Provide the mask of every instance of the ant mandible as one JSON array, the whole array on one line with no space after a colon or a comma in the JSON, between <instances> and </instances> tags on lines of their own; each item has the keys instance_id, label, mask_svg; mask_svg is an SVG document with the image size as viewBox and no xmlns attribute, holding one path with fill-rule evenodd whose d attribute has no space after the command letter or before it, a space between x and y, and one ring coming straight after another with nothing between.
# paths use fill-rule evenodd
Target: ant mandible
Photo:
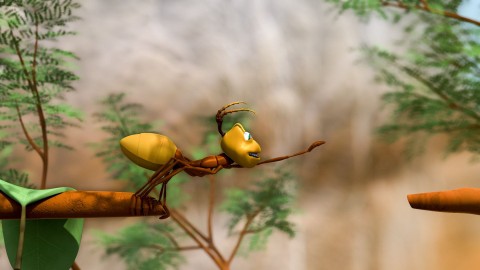
<instances>
[{"instance_id":1,"label":"ant mandible","mask_svg":"<svg viewBox=\"0 0 480 270\"><path fill-rule=\"evenodd\" d=\"M192 160L184 156L181 151L168 137L160 134L152 133L143 133L131 135L121 139L120 144L122 152L133 162L141 167L155 171L155 172L149 179L134 195L141 200L150 198L148 196L155 187L161 184L161 188L158 201L162 205L167 213L160 218L166 218L170 215L166 205L167 189L166 189L168 181L177 174L184 171L191 176L197 176L201 177L215 174L222 169L239 168L251 168L257 165L280 161L296 156L304 154L325 143L324 141L314 141L307 150L290 155L273 158L260 162L259 154L261 151L261 147L244 128L240 123L236 123L230 130L224 133L222 129L223 117L228 114L244 111L256 113L252 110L244 108L229 110L227 108L240 103L247 104L244 102L233 102L222 107L216 114L216 120L218 127L218 131L222 137L220 144L224 153L217 155L208 156L198 160Z\"/></svg>"}]
</instances>

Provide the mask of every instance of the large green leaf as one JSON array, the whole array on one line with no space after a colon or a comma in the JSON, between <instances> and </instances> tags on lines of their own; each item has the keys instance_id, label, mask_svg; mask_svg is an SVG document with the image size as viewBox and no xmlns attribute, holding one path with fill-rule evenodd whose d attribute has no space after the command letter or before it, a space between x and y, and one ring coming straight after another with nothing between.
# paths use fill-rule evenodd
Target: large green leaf
<instances>
[{"instance_id":1,"label":"large green leaf","mask_svg":"<svg viewBox=\"0 0 480 270\"><path fill-rule=\"evenodd\" d=\"M72 189L66 187L42 190L29 189L17 186L4 181L0 180L0 190L11 198L18 202L22 207L22 220L2 220L3 233L8 257L12 267L18 266L17 255L20 239L24 236L23 245L23 252L20 254L21 258L21 270L66 270L70 268L73 263L78 252L82 233L84 220L82 219L59 219L27 220L25 223L25 210L27 205L42 199L53 196ZM25 224L25 231L23 236L20 229L23 221Z\"/></svg>"}]
</instances>

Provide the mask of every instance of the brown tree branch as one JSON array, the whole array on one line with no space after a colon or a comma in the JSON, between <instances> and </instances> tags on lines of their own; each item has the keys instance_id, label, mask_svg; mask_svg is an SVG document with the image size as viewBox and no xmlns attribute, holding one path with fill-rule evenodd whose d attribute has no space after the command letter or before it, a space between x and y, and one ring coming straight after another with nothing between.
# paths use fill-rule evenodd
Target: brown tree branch
<instances>
[{"instance_id":1,"label":"brown tree branch","mask_svg":"<svg viewBox=\"0 0 480 270\"><path fill-rule=\"evenodd\" d=\"M412 208L424 210L445 212L462 213L467 213L480 215L480 188L461 188L453 190L413 194L409 194L407 197Z\"/></svg>"},{"instance_id":2,"label":"brown tree branch","mask_svg":"<svg viewBox=\"0 0 480 270\"><path fill-rule=\"evenodd\" d=\"M418 5L410 6L403 3L399 1L391 2L393 1L383 1L380 3L384 6L394 7L399 8L406 10L413 8L420 10L422 10L429 13L439 14L445 17L451 18L457 20L470 23L475 25L480 26L480 21L477 21L473 19L462 16L454 12L449 11L437 10L432 9L427 3L426 1L421 1L423 5Z\"/></svg>"},{"instance_id":3,"label":"brown tree branch","mask_svg":"<svg viewBox=\"0 0 480 270\"><path fill-rule=\"evenodd\" d=\"M156 201L152 198L141 200L135 197L133 193L129 192L91 191L67 191L28 205L26 209L26 215L27 219L71 218L117 217L150 216L164 216L166 213L165 209ZM0 191L0 219L19 219L21 214L21 205Z\"/></svg>"}]
</instances>

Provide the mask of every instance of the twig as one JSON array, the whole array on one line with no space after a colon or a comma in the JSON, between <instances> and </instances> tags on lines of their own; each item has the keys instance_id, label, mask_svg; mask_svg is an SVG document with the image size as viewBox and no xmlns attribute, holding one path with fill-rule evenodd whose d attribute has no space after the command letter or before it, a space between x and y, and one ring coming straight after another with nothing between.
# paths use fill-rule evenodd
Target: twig
<instances>
[{"instance_id":1,"label":"twig","mask_svg":"<svg viewBox=\"0 0 480 270\"><path fill-rule=\"evenodd\" d=\"M42 170L41 189L46 189L46 184L48 169L49 158L48 149L48 142L46 122L39 93L37 86L36 69L36 61L38 49L38 38L39 40L38 31L38 23L39 22L35 21L35 40L33 60L32 67L32 76L33 86L32 91L36 100L36 106L40 124L42 133L43 147L43 157L42 159L43 163Z\"/></svg>"},{"instance_id":2,"label":"twig","mask_svg":"<svg viewBox=\"0 0 480 270\"><path fill-rule=\"evenodd\" d=\"M215 178L214 174L209 176L210 184L210 193L208 215L208 242L210 247L217 255L222 261L226 261L225 260L223 256L217 248L215 244L214 245L213 232L213 214L215 203Z\"/></svg>"},{"instance_id":3,"label":"twig","mask_svg":"<svg viewBox=\"0 0 480 270\"><path fill-rule=\"evenodd\" d=\"M425 11L425 12L439 14L443 16L470 23L475 25L480 26L480 21L477 21L473 19L465 17L453 12L449 11L434 10L428 6L425 1L420 1L425 3L422 5L416 5L410 6L398 1L397 2L383 1L381 3L383 6L387 6L399 8L407 10L413 8Z\"/></svg>"},{"instance_id":4,"label":"twig","mask_svg":"<svg viewBox=\"0 0 480 270\"><path fill-rule=\"evenodd\" d=\"M200 249L203 247L199 246L183 246L185 247L180 247L176 248L176 250L180 251L184 251L193 250Z\"/></svg>"},{"instance_id":5,"label":"twig","mask_svg":"<svg viewBox=\"0 0 480 270\"><path fill-rule=\"evenodd\" d=\"M193 239L212 259L217 266L221 268L222 268L223 263L220 258L219 258L206 246L202 243L199 238L193 234L195 233L191 231L193 230L187 226L181 218L180 219L178 215L179 213L178 212L172 209L171 211L170 209L172 219Z\"/></svg>"},{"instance_id":6,"label":"twig","mask_svg":"<svg viewBox=\"0 0 480 270\"><path fill-rule=\"evenodd\" d=\"M71 270L80 270L80 268L76 262L74 262L71 268Z\"/></svg>"},{"instance_id":7,"label":"twig","mask_svg":"<svg viewBox=\"0 0 480 270\"><path fill-rule=\"evenodd\" d=\"M240 233L239 237L235 246L231 253L231 254L227 262L230 264L235 256L237 252L244 237L247 233L248 228L254 219L260 212L260 210L259 210L255 212L251 215L252 216L247 217L247 220L242 229Z\"/></svg>"},{"instance_id":8,"label":"twig","mask_svg":"<svg viewBox=\"0 0 480 270\"><path fill-rule=\"evenodd\" d=\"M174 211L178 219L184 223L187 226L192 229L194 233L195 233L199 236L206 242L208 243L209 241L208 237L206 236L201 232L187 219L179 212L173 209L171 210L172 214Z\"/></svg>"},{"instance_id":9,"label":"twig","mask_svg":"<svg viewBox=\"0 0 480 270\"><path fill-rule=\"evenodd\" d=\"M41 157L43 157L43 155L42 151L32 138L26 128L25 124L24 124L22 116L20 112L18 104L16 104L16 109L20 124L21 124L21 127L24 134L27 139L27 140L32 147L40 156Z\"/></svg>"},{"instance_id":10,"label":"twig","mask_svg":"<svg viewBox=\"0 0 480 270\"><path fill-rule=\"evenodd\" d=\"M172 235L167 231L163 231L162 233L169 239L176 248L179 248L179 244L178 243Z\"/></svg>"},{"instance_id":11,"label":"twig","mask_svg":"<svg viewBox=\"0 0 480 270\"><path fill-rule=\"evenodd\" d=\"M210 177L209 175L210 192L208 214L208 235L209 243L212 244L213 244L212 222L215 200L215 178L212 174Z\"/></svg>"},{"instance_id":12,"label":"twig","mask_svg":"<svg viewBox=\"0 0 480 270\"><path fill-rule=\"evenodd\" d=\"M46 180L48 168L48 143L47 136L46 123L37 87L36 74L36 58L38 47L38 25L36 22L35 39L34 58L32 68L32 74L31 79L29 73L26 67L25 62L21 53L19 46L18 41L16 37L13 33L13 29L9 29L11 34L16 53L20 61L25 78L34 98L36 99L36 106L40 124L42 132L43 146L43 152L38 152L42 160L42 176L40 189L44 189L46 186ZM33 149L35 147L32 145Z\"/></svg>"}]
</instances>

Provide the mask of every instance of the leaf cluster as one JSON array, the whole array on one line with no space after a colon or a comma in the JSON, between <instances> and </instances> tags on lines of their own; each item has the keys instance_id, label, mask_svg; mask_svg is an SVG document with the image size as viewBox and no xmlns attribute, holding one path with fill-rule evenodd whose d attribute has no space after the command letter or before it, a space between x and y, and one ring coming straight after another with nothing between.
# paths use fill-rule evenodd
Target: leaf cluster
<instances>
[{"instance_id":1,"label":"leaf cluster","mask_svg":"<svg viewBox=\"0 0 480 270\"><path fill-rule=\"evenodd\" d=\"M274 230L278 230L292 237L295 235L294 225L288 219L293 210L293 203L295 199L294 192L293 175L285 168L277 167L271 176L266 177L256 183L253 188L247 189L234 188L226 191L226 197L221 207L222 210L230 215L228 226L230 233L234 232L238 224L243 220L252 220L245 232L250 234L250 240L248 246L248 250L252 251L264 248L268 238Z\"/></svg>"},{"instance_id":2,"label":"leaf cluster","mask_svg":"<svg viewBox=\"0 0 480 270\"><path fill-rule=\"evenodd\" d=\"M407 153L409 157L422 152L426 141L431 135L440 134L447 134L449 139L446 151L448 153L465 150L480 154L480 139L477 134L480 129L480 72L480 33L479 29L469 24L442 16L434 12L429 13L421 12L410 18L403 31L409 36L401 43L407 45L407 53L400 54L375 46L363 46L362 50L367 60L377 71L377 79L393 90L382 97L385 104L393 111L391 120L379 128L379 133L389 141L394 141L400 138L407 138ZM427 1L430 9L440 11L448 10L452 12L457 10L462 1L438 1ZM421 1L401 1L407 5L411 5L412 9L421 4ZM406 13L398 13L402 16Z\"/></svg>"},{"instance_id":3,"label":"leaf cluster","mask_svg":"<svg viewBox=\"0 0 480 270\"><path fill-rule=\"evenodd\" d=\"M102 245L106 247L106 256L118 255L127 262L128 269L137 270L164 269L177 269L184 259L178 250L178 245L175 239L181 235L177 233L175 228L168 223L160 222L156 222L152 224L146 223L138 223L124 228L114 235L99 234L99 237Z\"/></svg>"}]
</instances>

